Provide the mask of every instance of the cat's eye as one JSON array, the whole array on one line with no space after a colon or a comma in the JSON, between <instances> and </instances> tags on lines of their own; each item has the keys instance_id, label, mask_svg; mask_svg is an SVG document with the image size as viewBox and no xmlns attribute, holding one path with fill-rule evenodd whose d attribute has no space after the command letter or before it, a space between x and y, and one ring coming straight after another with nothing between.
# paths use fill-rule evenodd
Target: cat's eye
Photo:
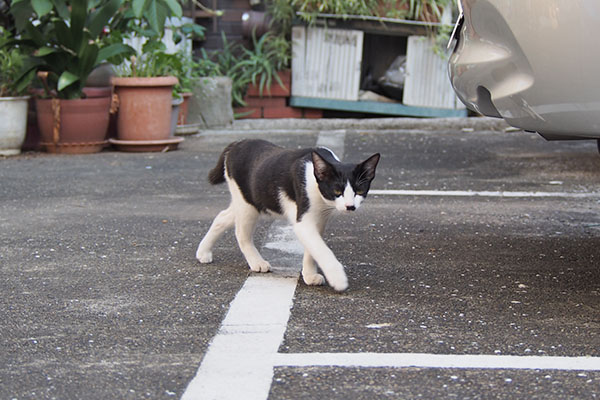
<instances>
[{"instance_id":1,"label":"cat's eye","mask_svg":"<svg viewBox=\"0 0 600 400\"><path fill-rule=\"evenodd\" d=\"M358 195L362 195L361 196L365 194L365 191L363 190L360 190L356 191L357 196Z\"/></svg>"},{"instance_id":2,"label":"cat's eye","mask_svg":"<svg viewBox=\"0 0 600 400\"><path fill-rule=\"evenodd\" d=\"M343 192L342 191L338 189L334 189L334 194L337 196L341 196Z\"/></svg>"}]
</instances>

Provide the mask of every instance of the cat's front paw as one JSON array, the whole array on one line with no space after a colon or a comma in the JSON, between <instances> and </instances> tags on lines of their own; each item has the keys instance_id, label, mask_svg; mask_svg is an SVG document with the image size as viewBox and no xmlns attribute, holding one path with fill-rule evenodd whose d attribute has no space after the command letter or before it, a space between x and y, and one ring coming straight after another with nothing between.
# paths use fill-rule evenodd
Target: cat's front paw
<instances>
[{"instance_id":1,"label":"cat's front paw","mask_svg":"<svg viewBox=\"0 0 600 400\"><path fill-rule=\"evenodd\" d=\"M201 263L211 263L213 260L213 256L211 251L203 251L199 249L196 253L196 256L197 260Z\"/></svg>"},{"instance_id":2,"label":"cat's front paw","mask_svg":"<svg viewBox=\"0 0 600 400\"><path fill-rule=\"evenodd\" d=\"M269 272L271 268L270 263L265 260L260 260L249 264L250 268L253 272Z\"/></svg>"},{"instance_id":3,"label":"cat's front paw","mask_svg":"<svg viewBox=\"0 0 600 400\"><path fill-rule=\"evenodd\" d=\"M347 277L344 272L340 272L342 273L335 274L335 276L329 276L328 278L328 282L331 287L335 290L339 292L345 291L348 287L348 281Z\"/></svg>"},{"instance_id":4,"label":"cat's front paw","mask_svg":"<svg viewBox=\"0 0 600 400\"><path fill-rule=\"evenodd\" d=\"M316 286L325 284L325 279L323 275L316 273L318 274L308 275L303 275L303 279L304 281L307 285L312 285Z\"/></svg>"}]
</instances>

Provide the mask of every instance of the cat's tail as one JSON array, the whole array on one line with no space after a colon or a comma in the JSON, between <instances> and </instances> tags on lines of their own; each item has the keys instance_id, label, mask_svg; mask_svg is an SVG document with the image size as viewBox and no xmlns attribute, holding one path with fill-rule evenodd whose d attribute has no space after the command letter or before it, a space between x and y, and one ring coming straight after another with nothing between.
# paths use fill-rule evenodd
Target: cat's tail
<instances>
[{"instance_id":1,"label":"cat's tail","mask_svg":"<svg viewBox=\"0 0 600 400\"><path fill-rule=\"evenodd\" d=\"M225 182L225 164L227 155L235 143L232 143L226 147L221 154L217 162L217 164L213 169L209 171L208 178L209 182L214 185L220 184Z\"/></svg>"}]
</instances>

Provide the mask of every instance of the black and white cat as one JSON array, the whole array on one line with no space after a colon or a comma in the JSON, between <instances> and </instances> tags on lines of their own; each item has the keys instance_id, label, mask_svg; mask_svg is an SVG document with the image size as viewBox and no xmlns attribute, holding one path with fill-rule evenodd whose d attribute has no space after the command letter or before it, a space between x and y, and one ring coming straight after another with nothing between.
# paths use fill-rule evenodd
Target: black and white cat
<instances>
[{"instance_id":1,"label":"black and white cat","mask_svg":"<svg viewBox=\"0 0 600 400\"><path fill-rule=\"evenodd\" d=\"M367 196L380 156L376 153L360 164L342 163L333 152L325 147L289 150L262 140L244 140L229 144L223 151L216 166L209 172L209 181L212 185L227 182L231 196L231 202L228 208L220 212L214 220L209 230L198 246L196 257L201 263L212 263L212 247L224 231L234 225L238 244L252 271L265 272L270 271L270 264L261 257L254 244L252 236L259 214L265 213L283 216L293 225L294 232L304 247L302 276L307 285L322 285L326 280L317 271L316 262L323 272L328 283L337 291L344 291L348 286L348 280L342 265L322 239L322 234L330 214L335 210L346 212L356 210Z\"/></svg>"}]
</instances>

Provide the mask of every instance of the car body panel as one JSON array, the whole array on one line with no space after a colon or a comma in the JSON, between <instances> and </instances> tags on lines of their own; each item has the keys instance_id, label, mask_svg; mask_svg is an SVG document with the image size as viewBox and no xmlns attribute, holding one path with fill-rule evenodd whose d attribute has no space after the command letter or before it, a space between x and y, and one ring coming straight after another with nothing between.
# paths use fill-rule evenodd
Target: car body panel
<instances>
[{"instance_id":1,"label":"car body panel","mask_svg":"<svg viewBox=\"0 0 600 400\"><path fill-rule=\"evenodd\" d=\"M457 25L454 48L449 60L450 80L458 96L468 108L485 115L504 118L509 124L519 128L538 132L548 139L600 138L600 46L596 43L600 33L600 1L593 0L461 0L462 20Z\"/></svg>"}]
</instances>

